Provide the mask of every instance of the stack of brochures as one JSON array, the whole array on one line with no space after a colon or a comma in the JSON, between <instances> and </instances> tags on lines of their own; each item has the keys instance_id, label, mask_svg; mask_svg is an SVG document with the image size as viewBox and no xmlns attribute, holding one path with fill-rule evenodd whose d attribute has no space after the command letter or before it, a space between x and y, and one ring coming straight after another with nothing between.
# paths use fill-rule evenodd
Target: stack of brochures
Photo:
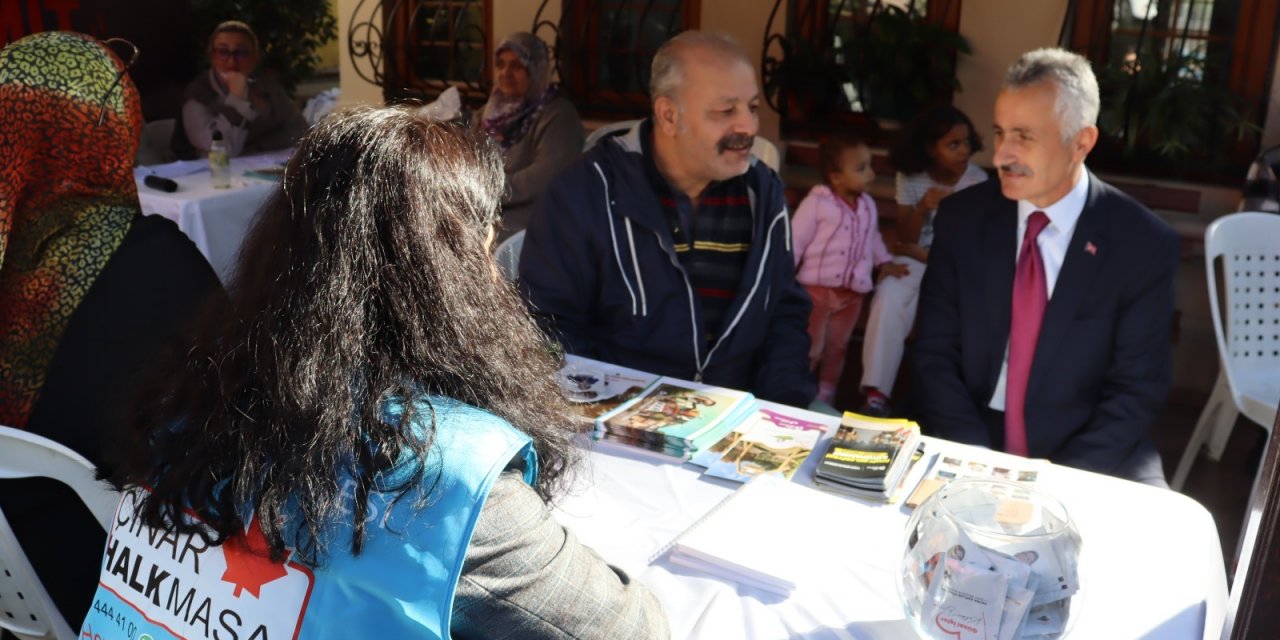
<instances>
[{"instance_id":1,"label":"stack of brochures","mask_svg":"<svg viewBox=\"0 0 1280 640\"><path fill-rule=\"evenodd\" d=\"M597 418L595 434L597 438L632 445L684 460L721 439L755 411L756 403L753 394L662 376L638 395Z\"/></svg>"},{"instance_id":2,"label":"stack of brochures","mask_svg":"<svg viewBox=\"0 0 1280 640\"><path fill-rule=\"evenodd\" d=\"M283 178L285 167L278 165L249 169L244 172L245 177L253 178L270 181L279 182Z\"/></svg>"},{"instance_id":3,"label":"stack of brochures","mask_svg":"<svg viewBox=\"0 0 1280 640\"><path fill-rule=\"evenodd\" d=\"M1047 460L1039 459L1028 460L1000 454L992 454L979 457L961 457L957 454L940 454L928 472L904 503L909 507L917 507L944 485L959 478L974 478L1007 480L1025 483L1033 483L1037 481L1040 470L1052 463Z\"/></svg>"},{"instance_id":4,"label":"stack of brochures","mask_svg":"<svg viewBox=\"0 0 1280 640\"><path fill-rule=\"evenodd\" d=\"M704 475L745 482L756 476L773 475L790 479L810 455L821 437L840 423L840 418L769 402L761 401L757 410L718 441L694 454L690 462L706 468Z\"/></svg>"},{"instance_id":5,"label":"stack of brochures","mask_svg":"<svg viewBox=\"0 0 1280 640\"><path fill-rule=\"evenodd\" d=\"M910 420L877 418L846 412L817 469L814 482L825 489L856 496L889 501L909 467L920 442L919 426Z\"/></svg>"},{"instance_id":6,"label":"stack of brochures","mask_svg":"<svg viewBox=\"0 0 1280 640\"><path fill-rule=\"evenodd\" d=\"M658 379L657 375L577 356L565 354L565 365L558 374L558 381L566 398L573 402L574 418L581 423L594 427L597 419L640 395Z\"/></svg>"}]
</instances>

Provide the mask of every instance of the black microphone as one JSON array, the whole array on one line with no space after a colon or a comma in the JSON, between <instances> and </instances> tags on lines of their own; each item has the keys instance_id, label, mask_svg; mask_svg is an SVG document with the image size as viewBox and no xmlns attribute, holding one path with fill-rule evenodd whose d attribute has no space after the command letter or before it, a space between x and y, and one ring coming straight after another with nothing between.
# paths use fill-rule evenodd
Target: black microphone
<instances>
[{"instance_id":1,"label":"black microphone","mask_svg":"<svg viewBox=\"0 0 1280 640\"><path fill-rule=\"evenodd\" d=\"M148 175L144 177L144 184L149 187L160 191L169 192L176 192L180 186L176 181L156 175Z\"/></svg>"}]
</instances>

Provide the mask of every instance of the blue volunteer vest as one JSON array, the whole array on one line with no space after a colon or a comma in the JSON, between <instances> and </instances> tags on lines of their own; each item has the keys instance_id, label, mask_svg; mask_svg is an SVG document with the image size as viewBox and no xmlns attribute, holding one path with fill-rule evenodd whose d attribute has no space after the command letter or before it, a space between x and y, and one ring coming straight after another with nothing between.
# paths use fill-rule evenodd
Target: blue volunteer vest
<instances>
[{"instance_id":1,"label":"blue volunteer vest","mask_svg":"<svg viewBox=\"0 0 1280 640\"><path fill-rule=\"evenodd\" d=\"M142 490L127 491L120 503L104 554L99 587L79 637L91 640L163 640L172 638L222 640L390 638L447 638L454 594L474 526L491 487L502 471L519 454L525 462L525 481L534 482L537 464L530 439L496 416L449 399L434 397L418 401L414 428L423 433L434 412L435 434L422 484L392 506L393 495L375 493L370 497L364 546L359 557L349 554L350 532L344 528L330 528L329 551L319 567L308 566L290 557L278 564L265 557L266 543L253 517L245 535L210 548L197 536L177 535L145 526L133 515ZM416 466L406 459L380 478L387 481L414 472ZM388 420L397 420L401 409L393 404L387 408Z\"/></svg>"}]
</instances>

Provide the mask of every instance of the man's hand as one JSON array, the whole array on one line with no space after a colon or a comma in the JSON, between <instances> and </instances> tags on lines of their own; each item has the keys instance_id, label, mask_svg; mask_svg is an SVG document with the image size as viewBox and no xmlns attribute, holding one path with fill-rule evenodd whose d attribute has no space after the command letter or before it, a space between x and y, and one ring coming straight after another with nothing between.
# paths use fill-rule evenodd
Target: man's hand
<instances>
[{"instance_id":1,"label":"man's hand","mask_svg":"<svg viewBox=\"0 0 1280 640\"><path fill-rule=\"evenodd\" d=\"M882 281L887 277L901 278L909 274L909 266L890 262L880 265L876 280L877 284Z\"/></svg>"},{"instance_id":2,"label":"man's hand","mask_svg":"<svg viewBox=\"0 0 1280 640\"><path fill-rule=\"evenodd\" d=\"M219 74L223 82L226 86L229 95L246 100L248 96L248 79L245 74L237 72L224 72Z\"/></svg>"}]
</instances>

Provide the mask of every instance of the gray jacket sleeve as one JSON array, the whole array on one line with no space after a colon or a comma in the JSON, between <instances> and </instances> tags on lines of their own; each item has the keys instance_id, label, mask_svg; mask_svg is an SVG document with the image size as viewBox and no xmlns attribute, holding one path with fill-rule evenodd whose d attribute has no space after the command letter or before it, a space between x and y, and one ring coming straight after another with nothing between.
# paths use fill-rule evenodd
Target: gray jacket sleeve
<instances>
[{"instance_id":1,"label":"gray jacket sleeve","mask_svg":"<svg viewBox=\"0 0 1280 640\"><path fill-rule=\"evenodd\" d=\"M454 601L451 631L454 638L618 638L670 638L667 618L655 596L645 587L631 580L624 572L609 565L556 522L546 504L521 478L519 473L508 471L496 482L482 510L467 553Z\"/></svg>"}]
</instances>

